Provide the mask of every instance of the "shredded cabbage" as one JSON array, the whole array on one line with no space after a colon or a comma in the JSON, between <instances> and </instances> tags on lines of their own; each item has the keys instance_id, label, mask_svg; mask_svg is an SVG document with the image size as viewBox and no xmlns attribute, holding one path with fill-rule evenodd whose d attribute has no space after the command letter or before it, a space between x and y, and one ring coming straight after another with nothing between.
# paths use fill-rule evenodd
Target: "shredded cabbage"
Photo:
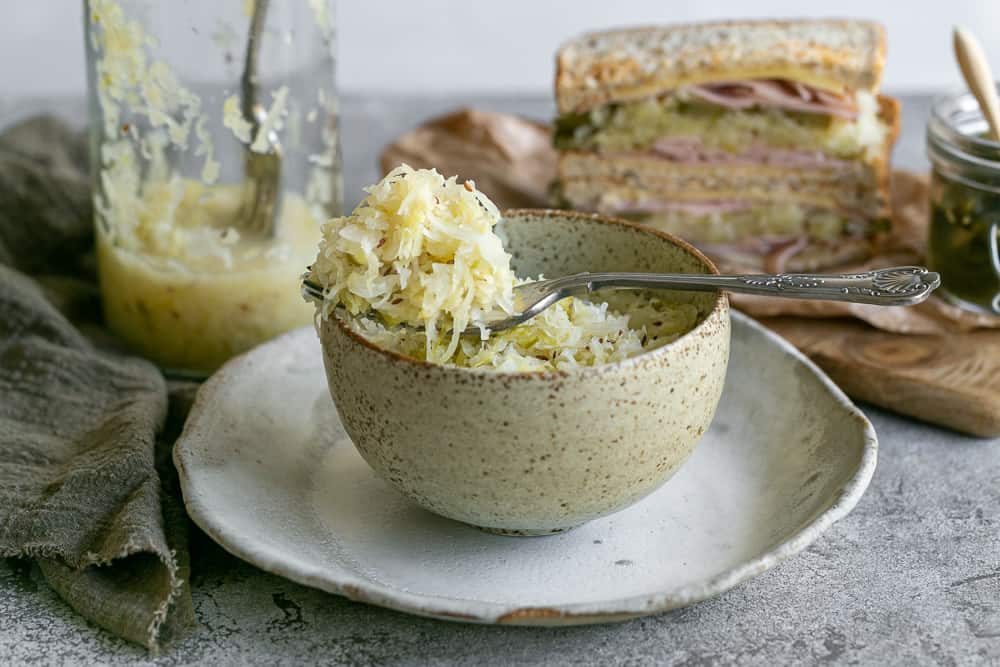
<instances>
[{"instance_id":1,"label":"shredded cabbage","mask_svg":"<svg viewBox=\"0 0 1000 667\"><path fill-rule=\"evenodd\" d=\"M505 372L553 371L620 361L671 342L694 327L699 317L698 308L691 304L669 303L646 293L623 292L608 296L613 305L571 297L558 302L525 324L512 329L492 333L487 340L462 339L456 352L443 362L449 365ZM389 328L372 318L360 317L346 320L351 328L377 345L420 360L440 359L443 352L440 343L430 357L426 354L427 340L423 332L404 328Z\"/></svg>"},{"instance_id":2,"label":"shredded cabbage","mask_svg":"<svg viewBox=\"0 0 1000 667\"><path fill-rule=\"evenodd\" d=\"M499 211L489 199L477 192L471 180L458 184L456 176L446 179L435 170L416 170L402 164L377 184L366 189L368 195L351 215L330 220L324 227L319 253L312 269L313 278L325 287L325 315L334 306L342 306L354 315L375 311L385 323L426 327L426 358L442 362L457 351L462 330L476 325L497 308L512 314L515 276L510 267L510 258L492 227L500 220ZM440 332L447 332L449 338L443 350L437 348Z\"/></svg>"},{"instance_id":3,"label":"shredded cabbage","mask_svg":"<svg viewBox=\"0 0 1000 667\"><path fill-rule=\"evenodd\" d=\"M492 228L501 218L496 206L468 181L459 184L455 177L445 178L435 170L416 170L403 164L365 192L369 194L351 215L330 220L324 226L318 254L309 277L324 287L325 297L319 313L326 319L339 307L348 313L346 320L353 329L376 344L414 358L437 363L502 371L545 371L620 361L670 341L694 327L699 314L695 305L668 303L648 293L622 292L611 294L615 307L578 298L565 299L523 325L492 334L481 322L497 310L513 313L513 288L519 281L510 266L510 257ZM480 326L481 338L460 335L468 326Z\"/></svg>"},{"instance_id":4,"label":"shredded cabbage","mask_svg":"<svg viewBox=\"0 0 1000 667\"><path fill-rule=\"evenodd\" d=\"M820 114L787 112L776 108L727 109L707 103L691 102L677 94L600 107L584 114L567 114L558 121L555 142L557 148L613 152L646 148L660 138L681 137L698 137L704 146L739 154L758 141L774 147L794 149L813 149L844 159L854 159L862 155L869 159L877 158L883 150L888 128L879 115L880 111L877 97L865 91L857 91L858 118L850 120Z\"/></svg>"}]
</instances>

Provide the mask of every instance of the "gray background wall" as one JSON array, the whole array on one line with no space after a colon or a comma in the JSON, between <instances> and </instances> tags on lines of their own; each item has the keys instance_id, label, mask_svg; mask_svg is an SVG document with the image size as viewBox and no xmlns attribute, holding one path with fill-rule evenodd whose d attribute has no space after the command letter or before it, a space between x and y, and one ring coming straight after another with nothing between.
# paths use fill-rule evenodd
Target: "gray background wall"
<instances>
[{"instance_id":1,"label":"gray background wall","mask_svg":"<svg viewBox=\"0 0 1000 667\"><path fill-rule=\"evenodd\" d=\"M553 52L564 39L583 31L609 26L742 16L860 16L881 20L889 29L889 56L884 85L895 90L929 90L958 85L958 74L950 53L950 29L955 22L971 27L990 49L993 66L1000 70L1000 3L995 0L840 0L833 1L779 0L738 1L639 0L337 0L341 89L347 92L417 92L446 94L461 91L501 92L544 92L551 88ZM82 24L82 0L0 0L0 96L81 94L84 90ZM238 4L243 0L201 0ZM178 0L158 0L176 3L181 11L185 3Z\"/></svg>"}]
</instances>

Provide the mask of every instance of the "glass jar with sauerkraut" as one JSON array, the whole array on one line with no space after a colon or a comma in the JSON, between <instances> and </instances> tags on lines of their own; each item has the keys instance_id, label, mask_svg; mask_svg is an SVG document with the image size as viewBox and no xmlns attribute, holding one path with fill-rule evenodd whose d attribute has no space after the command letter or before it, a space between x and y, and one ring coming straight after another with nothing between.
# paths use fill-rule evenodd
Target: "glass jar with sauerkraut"
<instances>
[{"instance_id":1,"label":"glass jar with sauerkraut","mask_svg":"<svg viewBox=\"0 0 1000 667\"><path fill-rule=\"evenodd\" d=\"M313 312L298 296L296 285L303 266L313 258L323 220L341 213L341 175L334 80L332 0L224 0L202 3L167 0L86 0L85 17L98 265L106 324L139 353L171 371L205 375L232 356L282 332L311 322Z\"/></svg>"},{"instance_id":2,"label":"glass jar with sauerkraut","mask_svg":"<svg viewBox=\"0 0 1000 667\"><path fill-rule=\"evenodd\" d=\"M969 93L939 98L934 104L927 130L927 150L932 163L931 216L928 244L928 265L941 274L942 283L940 293L957 305L972 311L1000 316L1000 143L986 137L987 124L974 97Z\"/></svg>"}]
</instances>

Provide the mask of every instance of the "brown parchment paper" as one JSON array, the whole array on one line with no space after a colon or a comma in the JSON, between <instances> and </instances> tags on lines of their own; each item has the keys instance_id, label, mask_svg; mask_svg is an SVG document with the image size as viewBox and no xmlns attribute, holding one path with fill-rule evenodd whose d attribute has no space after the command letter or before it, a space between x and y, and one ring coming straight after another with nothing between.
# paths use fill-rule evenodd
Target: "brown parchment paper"
<instances>
[{"instance_id":1,"label":"brown parchment paper","mask_svg":"<svg viewBox=\"0 0 1000 667\"><path fill-rule=\"evenodd\" d=\"M549 207L548 187L555 175L557 154L551 145L550 129L546 124L513 115L464 108L431 120L398 138L386 147L380 157L380 166L384 173L404 162L416 168L435 168L443 174L469 178L501 208ZM732 294L732 303L740 310L757 317L796 316L820 318L854 317L886 331L910 334L943 334L1000 326L1000 319L968 313L935 297L915 307L882 307L857 304L780 299ZM846 273L887 266L924 263L926 231L929 217L927 176L904 171L894 171L892 185L893 207L891 230L868 261L833 268L830 273ZM720 272L731 271L727 266L719 265Z\"/></svg>"}]
</instances>

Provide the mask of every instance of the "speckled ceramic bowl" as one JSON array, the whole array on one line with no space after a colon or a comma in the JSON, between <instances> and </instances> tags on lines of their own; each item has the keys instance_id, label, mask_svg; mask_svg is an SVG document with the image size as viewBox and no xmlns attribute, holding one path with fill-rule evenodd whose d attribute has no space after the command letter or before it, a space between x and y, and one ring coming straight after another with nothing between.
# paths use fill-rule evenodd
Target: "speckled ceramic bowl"
<instances>
[{"instance_id":1,"label":"speckled ceramic bowl","mask_svg":"<svg viewBox=\"0 0 1000 667\"><path fill-rule=\"evenodd\" d=\"M332 317L319 326L328 384L342 422L361 455L379 475L422 506L441 515L504 534L533 535L560 532L632 504L666 482L689 456L713 417L722 389L729 355L730 325L727 298L721 293L674 292L674 299L697 304L703 315L695 329L670 344L622 362L553 373L499 373L433 365L378 348ZM598 216L557 211L513 210L498 227L519 275L563 275L583 271L716 272L708 259L679 239L637 225Z\"/></svg>"}]
</instances>

